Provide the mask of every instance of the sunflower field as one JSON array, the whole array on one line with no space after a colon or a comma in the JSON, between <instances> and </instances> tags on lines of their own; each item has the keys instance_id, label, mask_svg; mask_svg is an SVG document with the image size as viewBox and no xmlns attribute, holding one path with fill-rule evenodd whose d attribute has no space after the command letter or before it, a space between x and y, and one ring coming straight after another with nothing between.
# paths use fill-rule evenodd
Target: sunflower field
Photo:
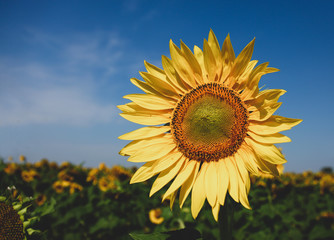
<instances>
[{"instance_id":1,"label":"sunflower field","mask_svg":"<svg viewBox=\"0 0 334 240\"><path fill-rule=\"evenodd\" d=\"M11 159L7 161L0 159L0 196L10 195L10 198L23 202L27 198L31 199L23 215L34 231L30 231L26 239L62 239L66 240L103 239L138 239L142 234L167 232L182 229L188 229L186 234L194 239L216 239L219 234L217 224L212 215L210 206L206 203L195 222L191 215L189 197L181 210L176 203L171 212L169 200L162 201L162 190L148 198L152 179L142 184L129 184L130 179L137 168L125 168L121 166L108 167L102 163L96 168L90 168L65 162L60 164L43 159L35 163L28 163L22 155L18 164ZM321 172L285 173L279 178L274 178L267 176L257 177L251 176L252 186L249 195L249 199L252 210L247 210L238 204L234 205L235 210L233 235L235 239L334 239L334 174L331 168L324 168ZM6 222L6 217L0 215L0 222ZM157 235L155 239L168 239Z\"/></svg>"}]
</instances>

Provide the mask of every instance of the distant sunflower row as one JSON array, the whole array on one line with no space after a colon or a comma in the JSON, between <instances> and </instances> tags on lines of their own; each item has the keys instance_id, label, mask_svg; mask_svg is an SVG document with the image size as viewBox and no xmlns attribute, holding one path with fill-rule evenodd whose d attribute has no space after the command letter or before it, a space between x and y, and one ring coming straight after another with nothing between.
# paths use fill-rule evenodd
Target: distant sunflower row
<instances>
[{"instance_id":1,"label":"distant sunflower row","mask_svg":"<svg viewBox=\"0 0 334 240\"><path fill-rule=\"evenodd\" d=\"M19 158L20 163L13 162L13 158L9 157L7 162L2 170L8 175L12 175L22 179L26 183L33 183L38 180L42 180L46 181L46 179L41 179L47 177L48 182L56 193L60 194L67 190L71 194L82 191L85 186L93 185L98 187L101 191L105 192L109 190L117 189L119 185L117 182L127 180L133 175L132 171L121 166L115 166L108 168L104 163L100 163L97 168L87 168L74 165L68 162L64 162L59 165L54 162L50 162L46 159L43 159L35 163L28 163L25 156L21 155ZM39 199L45 199L44 195L40 195ZM54 181L51 184L50 181Z\"/></svg>"}]
</instances>

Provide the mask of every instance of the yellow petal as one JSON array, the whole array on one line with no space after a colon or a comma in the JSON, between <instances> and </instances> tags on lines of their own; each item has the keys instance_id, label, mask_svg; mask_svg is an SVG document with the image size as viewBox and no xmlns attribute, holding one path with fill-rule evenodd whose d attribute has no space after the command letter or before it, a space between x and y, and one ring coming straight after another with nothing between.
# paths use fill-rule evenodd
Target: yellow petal
<instances>
[{"instance_id":1,"label":"yellow petal","mask_svg":"<svg viewBox=\"0 0 334 240\"><path fill-rule=\"evenodd\" d=\"M221 79L222 82L224 82L229 75L231 71L233 64L235 60L235 54L231 43L229 34L228 34L223 44L222 49L223 68L223 73Z\"/></svg>"},{"instance_id":2,"label":"yellow petal","mask_svg":"<svg viewBox=\"0 0 334 240\"><path fill-rule=\"evenodd\" d=\"M157 77L152 74L145 72L140 72L140 74L145 81L152 87L157 91L163 95L168 97L173 98L178 100L180 98L176 90L165 80L161 79Z\"/></svg>"},{"instance_id":3,"label":"yellow petal","mask_svg":"<svg viewBox=\"0 0 334 240\"><path fill-rule=\"evenodd\" d=\"M212 207L216 204L217 198L218 184L217 167L217 163L214 161L213 161L209 163L208 166L207 170L205 174L205 190L207 198L209 203Z\"/></svg>"},{"instance_id":4,"label":"yellow petal","mask_svg":"<svg viewBox=\"0 0 334 240\"><path fill-rule=\"evenodd\" d=\"M249 172L255 175L257 175L259 174L258 169L258 167L255 160L256 160L256 156L252 150L245 144L243 144L235 155L236 159L238 157L243 161L246 168Z\"/></svg>"},{"instance_id":5,"label":"yellow petal","mask_svg":"<svg viewBox=\"0 0 334 240\"><path fill-rule=\"evenodd\" d=\"M172 193L178 190L183 183L188 179L196 166L198 162L194 160L192 160L188 162L183 169L176 177L173 182L168 189L164 195L162 201L164 201L166 197L170 195Z\"/></svg>"},{"instance_id":6,"label":"yellow petal","mask_svg":"<svg viewBox=\"0 0 334 240\"><path fill-rule=\"evenodd\" d=\"M165 134L161 134L154 137L149 138L141 140L135 140L126 145L119 153L120 155L125 156L129 156L134 154L139 150L147 147L153 144L160 143L158 142L164 143L166 142L165 138L170 138L171 137Z\"/></svg>"},{"instance_id":7,"label":"yellow petal","mask_svg":"<svg viewBox=\"0 0 334 240\"><path fill-rule=\"evenodd\" d=\"M249 204L247 193L247 191L244 184L239 184L240 202L244 207L251 210L251 208Z\"/></svg>"},{"instance_id":8,"label":"yellow petal","mask_svg":"<svg viewBox=\"0 0 334 240\"><path fill-rule=\"evenodd\" d=\"M124 105L118 105L117 107L125 113L137 113L141 114L158 115L163 115L168 113L171 114L173 110L172 109L160 110L153 110L145 108L144 108L133 102L130 102Z\"/></svg>"},{"instance_id":9,"label":"yellow petal","mask_svg":"<svg viewBox=\"0 0 334 240\"><path fill-rule=\"evenodd\" d=\"M197 84L194 77L194 73L190 64L187 60L187 59L183 54L179 48L171 41L170 42L170 52L174 68L178 73L183 81L187 84L193 88L197 88Z\"/></svg>"},{"instance_id":10,"label":"yellow petal","mask_svg":"<svg viewBox=\"0 0 334 240\"><path fill-rule=\"evenodd\" d=\"M173 164L178 161L181 161L181 158L185 158L183 156L183 154L177 150L173 150L175 151L172 151L167 155L163 157L162 157L156 161L155 162L152 167L152 172L157 173L161 172L166 169L170 167ZM183 159L183 160L184 161L186 159Z\"/></svg>"},{"instance_id":11,"label":"yellow petal","mask_svg":"<svg viewBox=\"0 0 334 240\"><path fill-rule=\"evenodd\" d=\"M122 113L119 115L126 119L135 123L141 124L144 125L156 125L168 123L170 122L170 119L171 113L168 113L155 115L148 113L145 114L141 113L131 112L133 113Z\"/></svg>"},{"instance_id":12,"label":"yellow petal","mask_svg":"<svg viewBox=\"0 0 334 240\"><path fill-rule=\"evenodd\" d=\"M261 78L264 74L280 71L278 69L272 68L267 68L267 67L269 63L267 62L268 63L263 63L256 67L252 72L249 77L249 79L248 83L241 94L240 95L241 99L244 101L246 101L255 97L259 92L259 90L258 85Z\"/></svg>"},{"instance_id":13,"label":"yellow petal","mask_svg":"<svg viewBox=\"0 0 334 240\"><path fill-rule=\"evenodd\" d=\"M195 78L196 83L199 85L204 83L202 80L202 71L200 65L194 55L188 47L181 41L181 51L187 60L187 61L191 67L192 70Z\"/></svg>"},{"instance_id":14,"label":"yellow petal","mask_svg":"<svg viewBox=\"0 0 334 240\"><path fill-rule=\"evenodd\" d=\"M139 80L135 78L131 78L130 81L136 86L146 93L149 94L159 96L161 98L165 98L167 100L171 100L173 98L172 101L174 101L175 98L175 96L173 97L168 97L170 96L164 95L160 92L155 89L147 83Z\"/></svg>"},{"instance_id":15,"label":"yellow petal","mask_svg":"<svg viewBox=\"0 0 334 240\"><path fill-rule=\"evenodd\" d=\"M192 188L196 178L200 164L200 162L196 161L196 165L193 170L193 171L190 176L184 183L181 188L180 192L179 201L180 207L181 209L183 205Z\"/></svg>"},{"instance_id":16,"label":"yellow petal","mask_svg":"<svg viewBox=\"0 0 334 240\"><path fill-rule=\"evenodd\" d=\"M266 120L273 115L276 110L280 107L282 103L280 101L279 103L275 103L267 105L261 106L261 108L257 109L249 114L249 120L260 121L264 121Z\"/></svg>"},{"instance_id":17,"label":"yellow petal","mask_svg":"<svg viewBox=\"0 0 334 240\"><path fill-rule=\"evenodd\" d=\"M251 138L260 143L268 144L283 143L287 142L291 142L291 139L288 137L282 134L278 133L268 135L264 135L262 136L252 132L253 131L248 131L247 133Z\"/></svg>"},{"instance_id":18,"label":"yellow petal","mask_svg":"<svg viewBox=\"0 0 334 240\"><path fill-rule=\"evenodd\" d=\"M251 59L254 47L255 37L242 51L235 60L231 71L230 76L237 78L242 75L244 71L248 65Z\"/></svg>"},{"instance_id":19,"label":"yellow petal","mask_svg":"<svg viewBox=\"0 0 334 240\"><path fill-rule=\"evenodd\" d=\"M191 205L191 210L193 218L196 219L197 216L203 205L205 201L205 187L204 183L205 175L207 168L208 165L207 162L203 162L203 163L200 170L198 175L197 176L192 190Z\"/></svg>"},{"instance_id":20,"label":"yellow petal","mask_svg":"<svg viewBox=\"0 0 334 240\"><path fill-rule=\"evenodd\" d=\"M252 60L254 61L250 61L247 66L243 73L236 79L236 84L232 86L234 90L239 91L244 89L247 84L248 80L249 82L249 77L251 73L255 66L258 62L257 60Z\"/></svg>"},{"instance_id":21,"label":"yellow petal","mask_svg":"<svg viewBox=\"0 0 334 240\"><path fill-rule=\"evenodd\" d=\"M204 39L203 46L203 51L205 68L208 75L209 82L215 82L215 76L217 81L218 80L218 76L216 76L217 67L215 57L207 41L205 40Z\"/></svg>"},{"instance_id":22,"label":"yellow petal","mask_svg":"<svg viewBox=\"0 0 334 240\"><path fill-rule=\"evenodd\" d=\"M147 163L146 163L136 171L134 175L132 177L130 181L130 184L146 181L148 179L154 176L156 174L152 173L151 168L154 163L155 162L149 162Z\"/></svg>"},{"instance_id":23,"label":"yellow petal","mask_svg":"<svg viewBox=\"0 0 334 240\"><path fill-rule=\"evenodd\" d=\"M211 30L210 30L208 38L208 44L210 47L215 59L216 59L217 64L218 66L221 61L222 63L222 56L220 48L219 43L213 31Z\"/></svg>"},{"instance_id":24,"label":"yellow petal","mask_svg":"<svg viewBox=\"0 0 334 240\"><path fill-rule=\"evenodd\" d=\"M147 162L151 161L156 160L169 154L172 150L176 149L176 147L175 143L171 140L169 140L164 143L158 142L160 143L153 144L144 149L139 150L129 157L128 161L131 162Z\"/></svg>"},{"instance_id":25,"label":"yellow petal","mask_svg":"<svg viewBox=\"0 0 334 240\"><path fill-rule=\"evenodd\" d=\"M187 92L188 88L189 89L191 88L189 86L184 84L179 75L175 69L171 60L165 56L162 56L162 65L167 76L167 80L173 85L176 90L178 90L179 94L183 94L183 93Z\"/></svg>"},{"instance_id":26,"label":"yellow petal","mask_svg":"<svg viewBox=\"0 0 334 240\"><path fill-rule=\"evenodd\" d=\"M248 137L247 138L246 136L245 141L250 147L254 149L254 152L258 155L260 159L264 160L273 164L282 164L287 162L282 153L278 150L276 146L272 144L262 144L255 141Z\"/></svg>"},{"instance_id":27,"label":"yellow petal","mask_svg":"<svg viewBox=\"0 0 334 240\"><path fill-rule=\"evenodd\" d=\"M122 98L128 99L134 102L140 106L144 108L150 109L153 110L159 110L172 109L174 108L176 103L170 100L170 101L152 94L130 94L125 96Z\"/></svg>"},{"instance_id":28,"label":"yellow petal","mask_svg":"<svg viewBox=\"0 0 334 240\"><path fill-rule=\"evenodd\" d=\"M274 115L265 121L260 122L254 121L250 121L248 128L251 131L259 135L269 135L283 131L288 130L300 123L303 120L288 118Z\"/></svg>"},{"instance_id":29,"label":"yellow petal","mask_svg":"<svg viewBox=\"0 0 334 240\"><path fill-rule=\"evenodd\" d=\"M170 209L172 210L175 200L177 193L177 191L173 192L169 197L170 203Z\"/></svg>"},{"instance_id":30,"label":"yellow petal","mask_svg":"<svg viewBox=\"0 0 334 240\"><path fill-rule=\"evenodd\" d=\"M279 176L279 173L277 169L277 165L273 164L263 160L258 157L256 161L257 161L257 166L258 164L259 168L262 172L271 174L277 177Z\"/></svg>"},{"instance_id":31,"label":"yellow petal","mask_svg":"<svg viewBox=\"0 0 334 240\"><path fill-rule=\"evenodd\" d=\"M224 205L226 195L229 184L229 172L228 172L226 167L225 160L224 159L220 159L222 160L218 161L218 200L221 205Z\"/></svg>"},{"instance_id":32,"label":"yellow petal","mask_svg":"<svg viewBox=\"0 0 334 240\"><path fill-rule=\"evenodd\" d=\"M159 135L163 133L165 133L171 130L170 126L159 126L157 127L153 126L149 126L151 127L146 127L140 128L131 132L124 134L118 137L119 139L126 140L136 140L143 139Z\"/></svg>"},{"instance_id":33,"label":"yellow petal","mask_svg":"<svg viewBox=\"0 0 334 240\"><path fill-rule=\"evenodd\" d=\"M246 183L249 178L249 174L247 170L243 160L238 156L240 155L236 153L234 156L235 164L237 171L238 169L239 176L240 176L243 183L246 184ZM240 183L239 181L239 185L242 185L241 181Z\"/></svg>"},{"instance_id":34,"label":"yellow petal","mask_svg":"<svg viewBox=\"0 0 334 240\"><path fill-rule=\"evenodd\" d=\"M212 207L212 213L216 222L218 222L218 216L220 208L220 205L218 201L217 201L215 205L215 206Z\"/></svg>"},{"instance_id":35,"label":"yellow petal","mask_svg":"<svg viewBox=\"0 0 334 240\"><path fill-rule=\"evenodd\" d=\"M146 61L144 61L144 64L148 72L150 73L158 78L162 79L166 79L166 75L164 71L161 69L151 64Z\"/></svg>"},{"instance_id":36,"label":"yellow petal","mask_svg":"<svg viewBox=\"0 0 334 240\"><path fill-rule=\"evenodd\" d=\"M184 164L184 160L181 158L180 160L175 163L175 164L161 172L158 176L153 184L149 195L150 197L155 193L158 191L174 178Z\"/></svg>"},{"instance_id":37,"label":"yellow petal","mask_svg":"<svg viewBox=\"0 0 334 240\"><path fill-rule=\"evenodd\" d=\"M209 81L204 62L204 56L202 51L198 46L194 46L194 55L201 67L202 71L202 77L203 83L208 83Z\"/></svg>"},{"instance_id":38,"label":"yellow petal","mask_svg":"<svg viewBox=\"0 0 334 240\"><path fill-rule=\"evenodd\" d=\"M133 154L139 149L142 147L146 147L146 145L150 142L146 140L136 140L129 143L124 147L123 147L119 153L120 155L125 156L129 156Z\"/></svg>"},{"instance_id":39,"label":"yellow petal","mask_svg":"<svg viewBox=\"0 0 334 240\"><path fill-rule=\"evenodd\" d=\"M230 178L228 190L230 195L234 200L235 202L239 202L239 190L238 186L239 182L239 175L236 168L234 164L230 158L226 158L225 161L226 166L229 173L229 176Z\"/></svg>"},{"instance_id":40,"label":"yellow petal","mask_svg":"<svg viewBox=\"0 0 334 240\"><path fill-rule=\"evenodd\" d=\"M278 101L279 97L286 93L286 91L282 89L268 89L260 92L259 93L253 100L249 101L247 101L247 104L250 106L255 106L255 108L258 108L265 104L265 105L273 103L275 103ZM248 110L252 111L255 109L249 108L248 109Z\"/></svg>"}]
</instances>

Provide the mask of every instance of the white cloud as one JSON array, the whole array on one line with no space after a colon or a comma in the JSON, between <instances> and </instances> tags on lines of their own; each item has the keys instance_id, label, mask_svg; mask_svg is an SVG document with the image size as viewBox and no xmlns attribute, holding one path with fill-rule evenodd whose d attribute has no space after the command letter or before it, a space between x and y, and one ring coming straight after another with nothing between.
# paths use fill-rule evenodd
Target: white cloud
<instances>
[{"instance_id":1,"label":"white cloud","mask_svg":"<svg viewBox=\"0 0 334 240\"><path fill-rule=\"evenodd\" d=\"M7 99L1 101L0 106L0 112L2 113L2 117L0 121L0 126L35 124L55 124L83 125L92 123L105 122L111 121L115 113L115 106L110 104L104 106L100 104L90 96L86 94L82 88L51 87L42 89L26 88L24 90L19 96L13 97L7 96Z\"/></svg>"},{"instance_id":2,"label":"white cloud","mask_svg":"<svg viewBox=\"0 0 334 240\"><path fill-rule=\"evenodd\" d=\"M29 35L27 54L15 58L11 57L0 57L0 109L1 115L0 126L36 124L58 124L82 125L103 122L110 122L115 114L115 106L110 103L104 103L99 97L100 86L115 73L118 67L118 62L122 57L122 46L123 42L116 34L101 32L86 34L74 34L70 36L54 36L30 30Z\"/></svg>"}]
</instances>

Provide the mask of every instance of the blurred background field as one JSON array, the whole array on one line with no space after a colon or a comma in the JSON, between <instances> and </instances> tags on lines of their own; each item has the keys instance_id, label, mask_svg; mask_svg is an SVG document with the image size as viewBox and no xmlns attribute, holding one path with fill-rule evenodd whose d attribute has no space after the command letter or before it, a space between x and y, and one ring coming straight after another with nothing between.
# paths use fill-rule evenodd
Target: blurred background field
<instances>
[{"instance_id":1,"label":"blurred background field","mask_svg":"<svg viewBox=\"0 0 334 240\"><path fill-rule=\"evenodd\" d=\"M169 208L169 201L161 202L163 190L148 198L149 192L154 179L143 183L129 185L129 181L136 168L126 168L117 165L109 168L103 162L96 168L87 168L81 165L74 165L68 162L64 162L60 164L43 159L34 163L26 162L24 155L18 159L0 160L0 193L6 192L8 187L15 186L10 192L14 197L31 196L33 201L27 214L31 216L39 216L40 220L35 222L33 227L42 233L30 235L28 239L62 239L66 240L101 239L131 239L128 233L146 233L170 231L189 227L198 230L202 235L203 239L216 239L218 235L218 227L212 216L211 210L206 202L196 221L191 217L189 196L182 210L176 203L172 212ZM278 179L265 176L259 177L251 177L252 183L249 198L253 210L247 210L236 204L234 231L234 239L334 239L334 174L331 168L323 168L320 172L285 173Z\"/></svg>"}]
</instances>

